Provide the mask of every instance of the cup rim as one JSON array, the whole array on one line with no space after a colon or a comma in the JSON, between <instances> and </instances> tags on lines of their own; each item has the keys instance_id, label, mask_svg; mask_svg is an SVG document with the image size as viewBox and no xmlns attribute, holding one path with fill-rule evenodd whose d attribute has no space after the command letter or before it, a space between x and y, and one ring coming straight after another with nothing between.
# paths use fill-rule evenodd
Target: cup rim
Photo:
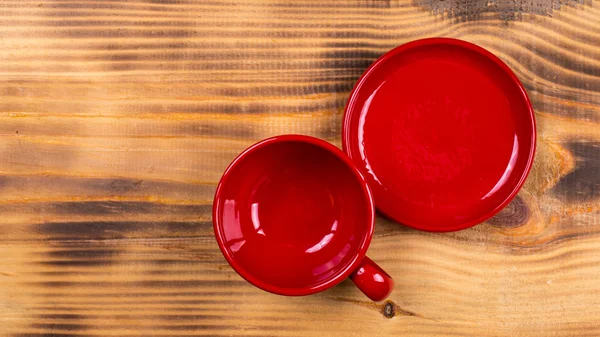
<instances>
[{"instance_id":1,"label":"cup rim","mask_svg":"<svg viewBox=\"0 0 600 337\"><path fill-rule=\"evenodd\" d=\"M255 286L268 292L280 295L295 296L310 295L331 288L350 276L353 271L357 269L365 256L371 241L374 231L376 213L373 196L365 178L352 161L344 152L329 142L310 136L294 134L288 134L268 138L255 143L243 151L228 165L217 186L213 203L212 216L213 228L218 245L224 257L234 270L243 278ZM320 147L343 161L357 179L367 202L368 219L367 228L363 239L360 243L357 251L351 262L334 276L313 286L300 288L287 288L273 285L263 281L243 268L228 251L225 247L222 230L223 224L221 218L217 216L221 210L221 196L223 187L232 175L232 171L239 162L258 150L270 145L284 142L302 142Z\"/></svg>"}]
</instances>

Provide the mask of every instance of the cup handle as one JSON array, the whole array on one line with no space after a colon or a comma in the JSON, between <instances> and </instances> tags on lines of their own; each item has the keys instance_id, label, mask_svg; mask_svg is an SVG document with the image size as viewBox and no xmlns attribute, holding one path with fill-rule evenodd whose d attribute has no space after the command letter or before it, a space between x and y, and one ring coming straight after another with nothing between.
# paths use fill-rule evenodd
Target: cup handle
<instances>
[{"instance_id":1,"label":"cup handle","mask_svg":"<svg viewBox=\"0 0 600 337\"><path fill-rule=\"evenodd\" d=\"M394 281L385 271L369 258L365 256L358 268L350 276L350 278L361 291L369 298L374 301L381 301L387 298L392 291L394 286Z\"/></svg>"}]
</instances>

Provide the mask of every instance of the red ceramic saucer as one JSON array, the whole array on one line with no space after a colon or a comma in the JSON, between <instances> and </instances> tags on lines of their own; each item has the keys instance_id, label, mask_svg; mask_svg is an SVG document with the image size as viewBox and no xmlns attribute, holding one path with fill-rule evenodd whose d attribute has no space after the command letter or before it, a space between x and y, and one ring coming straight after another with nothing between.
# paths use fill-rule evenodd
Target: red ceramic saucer
<instances>
[{"instance_id":1,"label":"red ceramic saucer","mask_svg":"<svg viewBox=\"0 0 600 337\"><path fill-rule=\"evenodd\" d=\"M480 47L461 40L442 38L431 38L408 43L389 52L376 61L360 78L350 96L345 112L343 127L343 148L367 178L379 211L402 224L426 231L451 231L467 228L487 220L510 202L522 186L531 167L535 149L536 130L533 110L524 88L512 71L497 57Z\"/></svg>"}]
</instances>

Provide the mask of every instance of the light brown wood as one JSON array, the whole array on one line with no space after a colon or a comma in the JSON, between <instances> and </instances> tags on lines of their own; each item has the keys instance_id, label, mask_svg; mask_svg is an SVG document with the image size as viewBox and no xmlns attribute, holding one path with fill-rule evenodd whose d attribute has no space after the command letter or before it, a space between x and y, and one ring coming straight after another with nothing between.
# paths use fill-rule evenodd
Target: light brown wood
<instances>
[{"instance_id":1,"label":"light brown wood","mask_svg":"<svg viewBox=\"0 0 600 337\"><path fill-rule=\"evenodd\" d=\"M600 1L484 1L353 1L35 0L3 0L0 9L0 335L13 337L72 336L523 336L600 336L600 44ZM535 165L522 193L501 213L486 223L465 231L443 234L417 232L379 218L369 255L394 276L397 287L387 303L372 304L348 281L330 290L310 297L288 298L265 293L246 283L227 265L214 240L211 223L211 205L215 186L226 165L244 148L263 137L285 133L299 133L321 137L339 146L342 109L354 82L372 61L388 50L407 41L432 36L449 36L477 43L501 57L523 81L535 107L539 136Z\"/></svg>"}]
</instances>

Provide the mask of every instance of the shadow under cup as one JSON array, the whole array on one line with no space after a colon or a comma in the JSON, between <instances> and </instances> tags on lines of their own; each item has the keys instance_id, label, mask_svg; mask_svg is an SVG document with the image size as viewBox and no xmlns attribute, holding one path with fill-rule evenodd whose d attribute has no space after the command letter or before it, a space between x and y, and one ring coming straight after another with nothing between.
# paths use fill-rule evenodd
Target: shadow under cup
<instances>
[{"instance_id":1,"label":"shadow under cup","mask_svg":"<svg viewBox=\"0 0 600 337\"><path fill-rule=\"evenodd\" d=\"M307 295L329 288L349 276L363 259L371 239L374 225L374 208L371 196L362 177L343 157L343 153L330 144L314 138L301 136L280 136L257 143L239 156L226 171L217 190L213 215L217 240L227 260L238 273L254 285L268 291L284 295Z\"/></svg>"}]
</instances>

